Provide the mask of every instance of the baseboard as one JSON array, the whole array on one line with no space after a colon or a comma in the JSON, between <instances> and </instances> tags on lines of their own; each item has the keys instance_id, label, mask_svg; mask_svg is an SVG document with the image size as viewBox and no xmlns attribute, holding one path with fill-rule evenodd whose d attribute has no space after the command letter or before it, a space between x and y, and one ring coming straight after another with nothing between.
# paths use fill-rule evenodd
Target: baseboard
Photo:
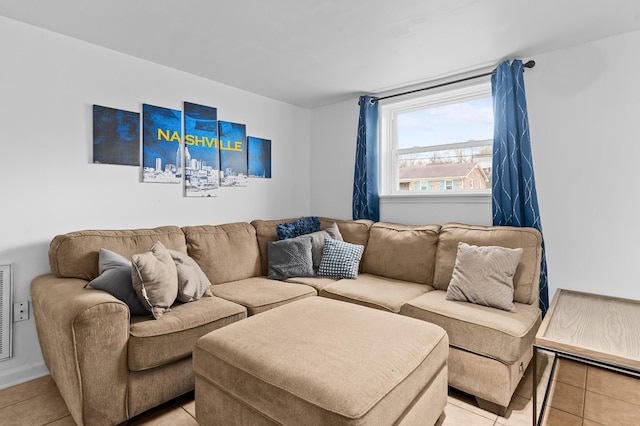
<instances>
[{"instance_id":1,"label":"baseboard","mask_svg":"<svg viewBox=\"0 0 640 426\"><path fill-rule=\"evenodd\" d=\"M29 381L49 374L47 367L42 363L40 364L30 365L24 366L3 372L0 373L0 389L4 389L9 387Z\"/></svg>"}]
</instances>

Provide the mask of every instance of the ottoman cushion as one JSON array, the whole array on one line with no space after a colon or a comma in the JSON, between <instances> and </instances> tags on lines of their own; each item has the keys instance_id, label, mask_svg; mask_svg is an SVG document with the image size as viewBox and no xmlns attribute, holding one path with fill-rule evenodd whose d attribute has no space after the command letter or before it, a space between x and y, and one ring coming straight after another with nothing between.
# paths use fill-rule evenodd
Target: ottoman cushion
<instances>
[{"instance_id":1,"label":"ottoman cushion","mask_svg":"<svg viewBox=\"0 0 640 426\"><path fill-rule=\"evenodd\" d=\"M348 303L317 297L311 297L291 303L214 331L198 340L194 353L194 369L196 376L196 414L208 404L207 396L199 393L198 381L204 381L218 394L220 390L234 401L226 406L246 405L277 424L338 425L393 424L404 415L437 375L442 379L441 404L437 417L446 403L446 363L448 352L448 337L442 328L425 322Z\"/></svg>"}]
</instances>

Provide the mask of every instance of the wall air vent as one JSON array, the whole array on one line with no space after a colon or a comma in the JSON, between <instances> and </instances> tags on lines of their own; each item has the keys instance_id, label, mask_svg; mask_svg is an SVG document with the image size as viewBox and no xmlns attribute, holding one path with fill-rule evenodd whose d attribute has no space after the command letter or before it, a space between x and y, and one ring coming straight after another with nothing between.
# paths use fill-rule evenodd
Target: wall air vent
<instances>
[{"instance_id":1,"label":"wall air vent","mask_svg":"<svg viewBox=\"0 0 640 426\"><path fill-rule=\"evenodd\" d=\"M11 265L0 265L0 361L8 359L12 357L12 339L11 296Z\"/></svg>"}]
</instances>

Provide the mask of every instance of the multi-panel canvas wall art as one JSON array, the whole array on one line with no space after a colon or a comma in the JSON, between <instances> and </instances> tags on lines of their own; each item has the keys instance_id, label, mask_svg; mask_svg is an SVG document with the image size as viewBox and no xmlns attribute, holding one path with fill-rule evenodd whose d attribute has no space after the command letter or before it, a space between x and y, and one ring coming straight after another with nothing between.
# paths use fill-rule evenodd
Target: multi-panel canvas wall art
<instances>
[{"instance_id":1,"label":"multi-panel canvas wall art","mask_svg":"<svg viewBox=\"0 0 640 426\"><path fill-rule=\"evenodd\" d=\"M220 158L220 186L225 187L248 186L248 165L246 131L246 125L223 121L219 121L219 136Z\"/></svg>"},{"instance_id":2,"label":"multi-panel canvas wall art","mask_svg":"<svg viewBox=\"0 0 640 426\"><path fill-rule=\"evenodd\" d=\"M98 105L93 105L93 163L110 164L131 165L136 166L140 166L140 122L139 113L110 108Z\"/></svg>"},{"instance_id":3,"label":"multi-panel canvas wall art","mask_svg":"<svg viewBox=\"0 0 640 426\"><path fill-rule=\"evenodd\" d=\"M272 178L271 153L271 140L247 135L247 125L238 123L218 120L217 108L183 101L183 111L143 103L141 113L126 111L93 104L93 131L94 163L137 165L141 168L141 182L182 183L183 195L187 197L218 197L222 187L248 187L249 178Z\"/></svg>"},{"instance_id":4,"label":"multi-panel canvas wall art","mask_svg":"<svg viewBox=\"0 0 640 426\"><path fill-rule=\"evenodd\" d=\"M249 136L247 137L248 151L248 174L250 178L271 178L271 140Z\"/></svg>"},{"instance_id":5,"label":"multi-panel canvas wall art","mask_svg":"<svg viewBox=\"0 0 640 426\"><path fill-rule=\"evenodd\" d=\"M150 105L144 103L142 116L143 120L143 167L142 178L143 182L181 183L182 167L181 111Z\"/></svg>"},{"instance_id":6,"label":"multi-panel canvas wall art","mask_svg":"<svg viewBox=\"0 0 640 426\"><path fill-rule=\"evenodd\" d=\"M184 131L185 135L184 154L184 174L185 196L190 197L210 197L215 196L219 187L219 179L220 169L217 112L216 108L185 102L184 107Z\"/></svg>"}]
</instances>

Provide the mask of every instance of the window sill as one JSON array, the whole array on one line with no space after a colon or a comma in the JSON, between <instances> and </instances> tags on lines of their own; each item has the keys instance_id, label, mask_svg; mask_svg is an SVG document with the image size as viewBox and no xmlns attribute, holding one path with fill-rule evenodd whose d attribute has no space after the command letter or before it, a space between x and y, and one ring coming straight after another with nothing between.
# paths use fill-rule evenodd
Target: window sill
<instances>
[{"instance_id":1,"label":"window sill","mask_svg":"<svg viewBox=\"0 0 640 426\"><path fill-rule=\"evenodd\" d=\"M492 200L492 195L490 191L485 192L483 191L466 192L458 191L454 193L452 193L404 194L382 195L380 197L381 204L469 204L491 204Z\"/></svg>"}]
</instances>

